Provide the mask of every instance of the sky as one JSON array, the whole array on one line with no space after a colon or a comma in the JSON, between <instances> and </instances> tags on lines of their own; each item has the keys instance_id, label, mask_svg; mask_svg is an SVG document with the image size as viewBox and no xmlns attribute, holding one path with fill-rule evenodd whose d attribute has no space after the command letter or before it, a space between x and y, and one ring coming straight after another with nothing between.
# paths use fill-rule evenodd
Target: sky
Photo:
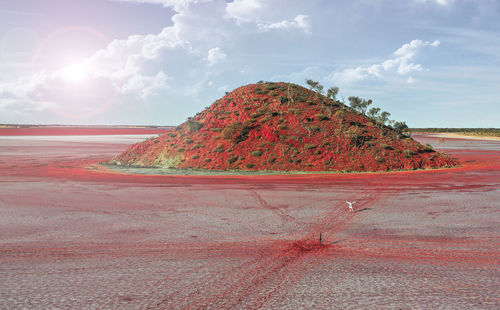
<instances>
[{"instance_id":1,"label":"sky","mask_svg":"<svg viewBox=\"0 0 500 310\"><path fill-rule=\"evenodd\" d=\"M391 113L391 119L405 121L411 127L500 127L500 1L492 0L218 0L0 0L0 123L21 124L158 125L178 125L237 87L262 80L290 82L305 85L305 79L313 79L328 87L340 87L339 99L355 96L373 100L373 105Z\"/></svg>"}]
</instances>

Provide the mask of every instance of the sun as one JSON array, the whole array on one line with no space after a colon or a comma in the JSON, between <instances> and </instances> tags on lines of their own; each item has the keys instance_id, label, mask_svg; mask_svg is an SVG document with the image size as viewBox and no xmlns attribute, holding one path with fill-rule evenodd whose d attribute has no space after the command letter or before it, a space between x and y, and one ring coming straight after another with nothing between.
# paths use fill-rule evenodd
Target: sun
<instances>
[{"instance_id":1,"label":"sun","mask_svg":"<svg viewBox=\"0 0 500 310\"><path fill-rule=\"evenodd\" d=\"M69 82L78 83L82 82L88 77L89 73L89 68L85 63L81 62L79 63L74 63L62 68L60 71L60 75L62 79Z\"/></svg>"}]
</instances>

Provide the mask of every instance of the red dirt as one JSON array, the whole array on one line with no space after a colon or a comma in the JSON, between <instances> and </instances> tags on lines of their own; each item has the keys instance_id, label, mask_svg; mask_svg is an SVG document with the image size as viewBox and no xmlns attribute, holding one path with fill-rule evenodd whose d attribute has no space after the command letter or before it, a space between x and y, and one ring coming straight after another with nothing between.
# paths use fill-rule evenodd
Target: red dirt
<instances>
[{"instance_id":1,"label":"red dirt","mask_svg":"<svg viewBox=\"0 0 500 310\"><path fill-rule=\"evenodd\" d=\"M411 170L419 168L434 168L458 165L455 160L424 146L410 138L401 137L391 128L383 125L345 106L340 102L331 100L297 85L285 83L267 83L265 84L253 84L239 88L228 94L194 117L173 130L159 137L133 145L122 154L114 158L112 162L119 165L182 168L192 168L214 170L258 170L281 171L370 171Z\"/></svg>"},{"instance_id":2,"label":"red dirt","mask_svg":"<svg viewBox=\"0 0 500 310\"><path fill-rule=\"evenodd\" d=\"M433 137L418 135L416 139L447 151L463 163L462 167L438 170L360 174L244 176L184 176L126 175L104 170L95 164L126 148L129 142L110 137L108 142L45 140L42 136L19 140L15 137L0 137L0 276L0 309L40 308L200 309L361 308L365 309L404 308L496 309L500 306L497 285L500 274L500 232L498 227L500 191L500 142L447 139L442 145ZM355 213L349 213L344 200L357 200Z\"/></svg>"}]
</instances>

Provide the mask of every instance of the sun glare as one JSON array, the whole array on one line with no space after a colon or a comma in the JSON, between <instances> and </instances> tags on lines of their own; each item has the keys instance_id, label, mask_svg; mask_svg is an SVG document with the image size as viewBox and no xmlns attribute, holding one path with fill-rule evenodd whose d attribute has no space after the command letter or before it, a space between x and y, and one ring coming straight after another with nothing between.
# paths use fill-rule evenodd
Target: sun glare
<instances>
[{"instance_id":1,"label":"sun glare","mask_svg":"<svg viewBox=\"0 0 500 310\"><path fill-rule=\"evenodd\" d=\"M62 78L67 81L77 83L84 81L87 77L89 73L89 69L88 66L83 63L75 63L70 65L69 65L61 69L60 73Z\"/></svg>"}]
</instances>

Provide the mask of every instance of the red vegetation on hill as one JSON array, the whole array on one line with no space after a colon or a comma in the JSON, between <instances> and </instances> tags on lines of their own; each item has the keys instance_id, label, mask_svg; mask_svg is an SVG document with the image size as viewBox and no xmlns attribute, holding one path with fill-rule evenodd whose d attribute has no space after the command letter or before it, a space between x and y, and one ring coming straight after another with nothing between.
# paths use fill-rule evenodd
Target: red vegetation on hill
<instances>
[{"instance_id":1,"label":"red vegetation on hill","mask_svg":"<svg viewBox=\"0 0 500 310\"><path fill-rule=\"evenodd\" d=\"M408 137L401 136L392 129L338 102L297 85L285 83L263 83L244 86L233 91L173 130L160 136L131 146L123 153L115 157L111 162L119 165L220 170L314 171L371 171L408 170L422 168L434 168L458 165L456 161L421 144Z\"/></svg>"}]
</instances>

